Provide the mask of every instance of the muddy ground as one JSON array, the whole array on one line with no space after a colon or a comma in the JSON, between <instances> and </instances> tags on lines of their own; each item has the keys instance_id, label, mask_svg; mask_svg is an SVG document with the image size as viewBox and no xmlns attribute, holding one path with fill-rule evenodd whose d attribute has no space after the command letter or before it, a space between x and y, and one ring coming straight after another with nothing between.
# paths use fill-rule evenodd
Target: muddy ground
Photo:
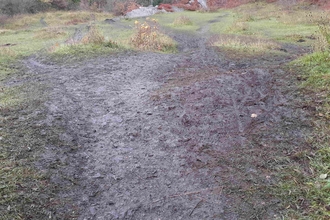
<instances>
[{"instance_id":1,"label":"muddy ground","mask_svg":"<svg viewBox=\"0 0 330 220\"><path fill-rule=\"evenodd\" d=\"M57 198L69 204L49 215L55 219L63 213L68 213L66 218L110 220L115 219L153 220L204 219L275 219L281 217L281 201L268 193L266 189L277 181L271 168L280 154L288 154L299 147L308 126L305 111L292 105L297 95L283 64L306 52L306 48L286 44L280 54L243 57L211 47L209 43L211 38L206 25L194 35L172 31L168 33L178 42L179 53L173 54L126 51L73 63L53 63L35 56L25 60L26 69L40 82L48 85L48 99L45 104L45 118L37 123L46 127L62 127L61 144L48 144L40 161L36 165L40 170L52 169L51 181L61 189Z\"/></svg>"}]
</instances>

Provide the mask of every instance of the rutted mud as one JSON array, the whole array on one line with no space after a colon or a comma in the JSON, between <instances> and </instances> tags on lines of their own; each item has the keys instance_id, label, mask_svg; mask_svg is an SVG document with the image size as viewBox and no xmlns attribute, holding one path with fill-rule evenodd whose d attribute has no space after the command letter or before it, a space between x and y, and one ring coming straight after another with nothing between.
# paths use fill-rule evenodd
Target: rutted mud
<instances>
[{"instance_id":1,"label":"rutted mud","mask_svg":"<svg viewBox=\"0 0 330 220\"><path fill-rule=\"evenodd\" d=\"M181 33L173 33L174 37L180 44L178 54L160 54L148 52L126 52L93 59L76 64L50 65L43 64L32 58L27 61L27 66L38 75L42 75L51 86L49 101L45 104L48 110L47 118L42 122L48 126L59 126L66 129L61 136L63 142L73 147L72 151L61 151L61 146L48 146L46 153L38 165L42 168L47 168L52 161L60 161L65 167L60 174L70 177L71 187L63 188L61 199L74 201L77 207L77 219L136 219L146 220L162 219L166 220L191 219L244 219L253 218L257 209L233 198L226 189L230 185L242 185L242 179L236 176L232 162L240 149L250 147L249 136L255 131L265 130L277 123L284 117L290 117L293 113L287 105L287 97L282 94L275 77L284 73L277 64L276 68L251 67L248 63L243 68L234 60L229 60L209 46L205 35L207 28L201 30L199 35L194 36ZM260 203L263 211L261 215L261 219L273 219L277 211L272 206L275 201L263 201L251 196L249 203ZM257 177L263 181L271 181L262 170L252 164L240 164L246 171L246 175ZM56 182L58 173L51 180ZM242 209L232 208L239 205ZM289 58L284 57L282 63ZM258 117L250 117L253 113Z\"/></svg>"}]
</instances>

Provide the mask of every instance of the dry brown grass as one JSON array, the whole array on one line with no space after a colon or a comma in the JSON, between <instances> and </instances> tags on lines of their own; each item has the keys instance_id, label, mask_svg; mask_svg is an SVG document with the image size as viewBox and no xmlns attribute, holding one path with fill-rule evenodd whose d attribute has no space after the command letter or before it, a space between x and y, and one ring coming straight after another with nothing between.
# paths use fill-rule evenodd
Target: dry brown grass
<instances>
[{"instance_id":1,"label":"dry brown grass","mask_svg":"<svg viewBox=\"0 0 330 220\"><path fill-rule=\"evenodd\" d=\"M309 7L305 9L298 8L302 5L285 6L287 5L275 4L259 3L257 4L249 4L243 5L233 10L240 14L240 21L250 21L263 19L276 18L280 22L287 24L313 24L318 23L326 19L330 22L329 12L315 8Z\"/></svg>"},{"instance_id":2,"label":"dry brown grass","mask_svg":"<svg viewBox=\"0 0 330 220\"><path fill-rule=\"evenodd\" d=\"M188 25L192 25L193 23L189 18L183 15L184 16L180 16L175 19L173 23L174 26L179 26Z\"/></svg>"},{"instance_id":3,"label":"dry brown grass","mask_svg":"<svg viewBox=\"0 0 330 220\"><path fill-rule=\"evenodd\" d=\"M222 35L221 35L215 42L213 45L216 46L221 47L225 47L239 50L243 50L257 52L263 52L269 50L275 50L280 48L279 44L273 41L265 39L253 37L245 36Z\"/></svg>"},{"instance_id":4,"label":"dry brown grass","mask_svg":"<svg viewBox=\"0 0 330 220\"><path fill-rule=\"evenodd\" d=\"M11 47L7 46L0 46L0 56L13 57L15 57L17 54Z\"/></svg>"},{"instance_id":5,"label":"dry brown grass","mask_svg":"<svg viewBox=\"0 0 330 220\"><path fill-rule=\"evenodd\" d=\"M328 22L326 21L324 21L318 25L319 31L319 32L316 36L316 40L314 43L313 48L315 52L325 52L330 50L330 26Z\"/></svg>"},{"instance_id":6,"label":"dry brown grass","mask_svg":"<svg viewBox=\"0 0 330 220\"><path fill-rule=\"evenodd\" d=\"M82 38L81 43L86 44L101 44L105 42L105 38L103 34L100 30L100 29L93 25L91 26L90 26L87 34Z\"/></svg>"},{"instance_id":7,"label":"dry brown grass","mask_svg":"<svg viewBox=\"0 0 330 220\"><path fill-rule=\"evenodd\" d=\"M235 22L227 29L229 33L230 32L238 32L247 31L249 28L249 24L247 22L237 21Z\"/></svg>"},{"instance_id":8,"label":"dry brown grass","mask_svg":"<svg viewBox=\"0 0 330 220\"><path fill-rule=\"evenodd\" d=\"M135 30L136 30L134 34L131 38L132 45L138 49L156 51L175 51L176 47L172 39L166 35L162 33L159 29L159 26L156 20L154 19L151 20L147 18L145 22L141 23L137 21L135 21Z\"/></svg>"},{"instance_id":9,"label":"dry brown grass","mask_svg":"<svg viewBox=\"0 0 330 220\"><path fill-rule=\"evenodd\" d=\"M8 33L11 33L12 31L13 30L5 29L0 29L0 35Z\"/></svg>"}]
</instances>

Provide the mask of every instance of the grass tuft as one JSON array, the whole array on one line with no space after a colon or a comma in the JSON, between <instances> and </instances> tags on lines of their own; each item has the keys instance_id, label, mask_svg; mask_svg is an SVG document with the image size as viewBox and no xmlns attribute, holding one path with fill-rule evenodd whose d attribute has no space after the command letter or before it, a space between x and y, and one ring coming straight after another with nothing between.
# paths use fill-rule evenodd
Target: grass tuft
<instances>
[{"instance_id":1,"label":"grass tuft","mask_svg":"<svg viewBox=\"0 0 330 220\"><path fill-rule=\"evenodd\" d=\"M136 48L144 50L157 51L168 52L172 52L176 51L176 46L172 39L160 31L159 28L158 22L154 19L147 19L145 22L141 23L139 21L135 21L135 30L136 30L134 34L131 38L132 45Z\"/></svg>"},{"instance_id":2,"label":"grass tuft","mask_svg":"<svg viewBox=\"0 0 330 220\"><path fill-rule=\"evenodd\" d=\"M193 22L186 16L183 15L178 17L174 20L173 25L176 26L191 25L193 25Z\"/></svg>"},{"instance_id":3,"label":"grass tuft","mask_svg":"<svg viewBox=\"0 0 330 220\"><path fill-rule=\"evenodd\" d=\"M101 44L105 43L105 38L103 34L100 30L99 28L98 28L94 25L88 27L88 33L82 38L81 43L86 44Z\"/></svg>"}]
</instances>

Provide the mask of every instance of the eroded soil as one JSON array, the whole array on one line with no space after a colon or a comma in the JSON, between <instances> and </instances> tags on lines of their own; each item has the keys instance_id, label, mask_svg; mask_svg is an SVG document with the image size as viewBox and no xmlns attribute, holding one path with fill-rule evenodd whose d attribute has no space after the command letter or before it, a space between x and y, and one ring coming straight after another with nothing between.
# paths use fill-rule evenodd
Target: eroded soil
<instances>
[{"instance_id":1,"label":"eroded soil","mask_svg":"<svg viewBox=\"0 0 330 220\"><path fill-rule=\"evenodd\" d=\"M54 218L61 212L70 212L67 218L111 220L110 219L162 220L195 219L273 219L280 216L279 200L267 194L267 186L277 182L267 164L277 162L272 160L278 153L273 147L282 146L281 151L290 151L291 145L298 146L304 134L302 126L306 120L304 111L293 107L294 90L281 66L303 52L304 48L285 44L286 52L281 55L259 56L235 59L226 52L209 46L208 26L193 35L177 32L171 32L172 37L179 42L179 54L163 54L148 52L123 52L70 64L48 63L33 57L25 61L27 68L41 81L49 85L49 100L45 103L47 117L38 123L48 126L63 127L60 137L64 145L48 145L43 156L37 166L41 169L52 169L51 165L58 164L51 177L52 182L62 187L59 198L73 205L53 213ZM272 134L286 122L291 125L298 122L284 133L281 129Z\"/></svg>"}]
</instances>

